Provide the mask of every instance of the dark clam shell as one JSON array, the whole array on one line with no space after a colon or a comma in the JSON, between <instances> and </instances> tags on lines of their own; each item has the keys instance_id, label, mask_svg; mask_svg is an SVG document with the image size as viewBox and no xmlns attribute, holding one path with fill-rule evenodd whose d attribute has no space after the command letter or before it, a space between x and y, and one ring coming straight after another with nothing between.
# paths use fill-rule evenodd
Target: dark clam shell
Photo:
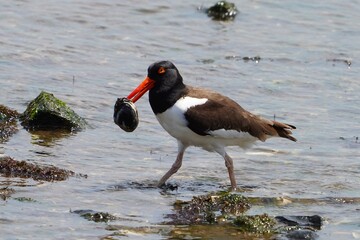
<instances>
[{"instance_id":1,"label":"dark clam shell","mask_svg":"<svg viewBox=\"0 0 360 240\"><path fill-rule=\"evenodd\" d=\"M129 100L130 99L124 98L118 98L115 104L114 109L114 114L113 116L115 124L116 124L122 129L127 132L131 132L135 130L138 125L139 121L138 116L138 112L134 103Z\"/></svg>"}]
</instances>

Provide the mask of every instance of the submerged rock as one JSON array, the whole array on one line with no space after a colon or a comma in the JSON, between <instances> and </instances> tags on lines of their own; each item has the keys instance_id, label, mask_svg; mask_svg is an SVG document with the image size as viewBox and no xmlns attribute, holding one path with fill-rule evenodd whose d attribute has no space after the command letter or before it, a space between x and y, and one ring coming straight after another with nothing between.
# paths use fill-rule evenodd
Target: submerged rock
<instances>
[{"instance_id":1,"label":"submerged rock","mask_svg":"<svg viewBox=\"0 0 360 240\"><path fill-rule=\"evenodd\" d=\"M26 129L35 130L43 130L66 129L71 131L84 129L87 125L86 121L78 115L62 101L56 98L53 94L42 91L37 98L30 102L27 108L24 113L20 117L21 123Z\"/></svg>"},{"instance_id":2,"label":"submerged rock","mask_svg":"<svg viewBox=\"0 0 360 240\"><path fill-rule=\"evenodd\" d=\"M32 198L26 197L17 197L13 199L16 200L20 202L38 202Z\"/></svg>"},{"instance_id":3,"label":"submerged rock","mask_svg":"<svg viewBox=\"0 0 360 240\"><path fill-rule=\"evenodd\" d=\"M7 141L9 137L18 131L17 125L17 121L16 121L19 116L19 114L17 111L13 110L10 109L5 106L0 104L0 143L6 142Z\"/></svg>"},{"instance_id":4,"label":"submerged rock","mask_svg":"<svg viewBox=\"0 0 360 240\"><path fill-rule=\"evenodd\" d=\"M213 19L213 20L224 21L233 20L236 16L238 12L238 11L234 3L232 3L225 1L219 1L214 5L206 10L207 15Z\"/></svg>"},{"instance_id":5,"label":"submerged rock","mask_svg":"<svg viewBox=\"0 0 360 240\"><path fill-rule=\"evenodd\" d=\"M70 176L76 175L71 171L58 168L54 166L40 166L36 164L25 162L27 161L19 161L15 160L10 157L4 157L0 159L0 173L6 177L12 177L31 178L35 180L48 181L59 181L66 180Z\"/></svg>"},{"instance_id":6,"label":"submerged rock","mask_svg":"<svg viewBox=\"0 0 360 240\"><path fill-rule=\"evenodd\" d=\"M287 238L285 239L296 240L314 240L318 238L318 234L317 236L316 232L309 230L294 230L296 231L292 231L285 234L283 235Z\"/></svg>"},{"instance_id":7,"label":"submerged rock","mask_svg":"<svg viewBox=\"0 0 360 240\"><path fill-rule=\"evenodd\" d=\"M112 221L117 219L117 217L106 212L98 212L91 210L76 210L70 212L78 214L82 217L90 221L99 222L107 222Z\"/></svg>"}]
</instances>

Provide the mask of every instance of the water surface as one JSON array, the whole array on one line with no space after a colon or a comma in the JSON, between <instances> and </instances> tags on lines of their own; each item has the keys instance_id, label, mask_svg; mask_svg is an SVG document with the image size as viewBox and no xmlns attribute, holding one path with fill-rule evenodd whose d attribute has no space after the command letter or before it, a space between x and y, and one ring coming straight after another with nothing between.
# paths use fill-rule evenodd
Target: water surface
<instances>
[{"instance_id":1,"label":"water surface","mask_svg":"<svg viewBox=\"0 0 360 240\"><path fill-rule=\"evenodd\" d=\"M298 200L282 206L252 207L250 214L266 212L270 215L321 215L325 220L324 228L317 233L320 239L360 239L360 201L347 202L340 199L360 199L360 140L360 95L359 74L360 4L356 1L301 2L297 1L249 1L235 2L241 12L233 22L214 22L197 9L201 6L209 6L215 2L169 1L22 1L0 2L1 15L0 42L0 102L23 113L27 103L45 89L67 103L93 126L83 132L47 139L36 133L30 133L22 129L5 144L0 145L0 151L16 159L43 164L49 164L88 175L87 179L73 177L66 181L51 183L0 177L1 187L9 186L17 191L10 198L0 203L0 230L2 239L95 239L112 234L104 224L88 221L70 212L79 209L89 209L112 213L120 218L115 224L131 227L140 226L155 226L164 221L164 216L172 211L172 205L177 199L188 200L193 196L227 188L229 181L223 159L216 154L193 148L186 151L183 168L169 181L179 186L177 191L164 194L159 189L145 187L154 184L168 169L176 158L177 143L160 127L150 109L146 95L137 102L141 122L134 133L126 133L113 124L112 113L116 98L126 96L145 77L147 68L152 62L164 59L172 60L177 66L187 84L211 88L229 96L251 112L298 126L294 133L297 143L281 139L272 139L245 152L236 148L229 148L229 154L234 158L236 177L241 188L248 189L244 194L253 197L280 197ZM131 239L162 239L167 237L160 234L142 234L129 232ZM260 61L244 61L243 57L260 57ZM18 196L35 200L27 202L17 201Z\"/></svg>"}]
</instances>

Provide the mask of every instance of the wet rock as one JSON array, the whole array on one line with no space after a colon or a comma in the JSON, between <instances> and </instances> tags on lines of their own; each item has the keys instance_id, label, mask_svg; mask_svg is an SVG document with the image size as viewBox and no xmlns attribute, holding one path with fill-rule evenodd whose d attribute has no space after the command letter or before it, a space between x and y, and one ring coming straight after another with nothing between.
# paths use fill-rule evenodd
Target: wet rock
<instances>
[{"instance_id":1,"label":"wet rock","mask_svg":"<svg viewBox=\"0 0 360 240\"><path fill-rule=\"evenodd\" d=\"M35 180L46 181L59 181L66 180L69 176L73 176L75 173L71 171L58 168L54 166L40 166L33 163L29 163L25 161L18 161L13 159L9 157L0 158L0 174L6 177L12 177L31 178Z\"/></svg>"},{"instance_id":2,"label":"wet rock","mask_svg":"<svg viewBox=\"0 0 360 240\"><path fill-rule=\"evenodd\" d=\"M295 230L297 231L292 231L286 234L285 235L286 239L293 240L313 240L318 238L318 236L314 231L306 230Z\"/></svg>"},{"instance_id":3,"label":"wet rock","mask_svg":"<svg viewBox=\"0 0 360 240\"><path fill-rule=\"evenodd\" d=\"M237 194L233 194L228 192L221 192L217 193L200 196L193 197L191 201L187 202L177 201L174 205L175 214L169 214L168 217L172 220L168 224L186 225L187 224L202 224L215 223L222 222L230 217L238 216L245 211L250 208L247 198L243 196Z\"/></svg>"},{"instance_id":4,"label":"wet rock","mask_svg":"<svg viewBox=\"0 0 360 240\"><path fill-rule=\"evenodd\" d=\"M263 215L256 215L252 216L244 215L239 216L232 222L243 232L245 232L259 234L267 234L274 233L276 232L275 227L276 223L275 219L270 217L266 214L261 214Z\"/></svg>"},{"instance_id":5,"label":"wet rock","mask_svg":"<svg viewBox=\"0 0 360 240\"><path fill-rule=\"evenodd\" d=\"M321 230L322 222L322 218L316 214L312 216L279 216L275 217L278 223L277 226L278 232L287 239L316 239L318 235L316 233L317 230Z\"/></svg>"},{"instance_id":6,"label":"wet rock","mask_svg":"<svg viewBox=\"0 0 360 240\"><path fill-rule=\"evenodd\" d=\"M137 128L139 121L138 116L138 112L134 103L130 100L126 98L118 98L115 104L113 117L115 124L116 124L122 129L127 132L131 132L135 130Z\"/></svg>"},{"instance_id":7,"label":"wet rock","mask_svg":"<svg viewBox=\"0 0 360 240\"><path fill-rule=\"evenodd\" d=\"M314 216L277 216L276 219L278 222L291 227L295 226L301 228L307 228L313 230L320 230L322 225L322 219L321 217L317 215L312 215Z\"/></svg>"},{"instance_id":8,"label":"wet rock","mask_svg":"<svg viewBox=\"0 0 360 240\"><path fill-rule=\"evenodd\" d=\"M6 142L9 138L11 136L18 131L17 124L17 118L19 117L19 113L17 111L13 110L10 109L5 106L0 104L0 143Z\"/></svg>"},{"instance_id":9,"label":"wet rock","mask_svg":"<svg viewBox=\"0 0 360 240\"><path fill-rule=\"evenodd\" d=\"M98 212L91 210L76 210L70 212L78 214L82 217L90 221L99 222L107 222L112 221L117 219L117 217L108 213L104 212Z\"/></svg>"},{"instance_id":10,"label":"wet rock","mask_svg":"<svg viewBox=\"0 0 360 240\"><path fill-rule=\"evenodd\" d=\"M27 108L24 113L20 117L21 123L26 129L33 130L47 130L62 129L66 129L70 131L80 130L84 129L87 125L86 121L78 115L62 101L56 98L53 94L42 91L37 98L30 102Z\"/></svg>"},{"instance_id":11,"label":"wet rock","mask_svg":"<svg viewBox=\"0 0 360 240\"><path fill-rule=\"evenodd\" d=\"M207 15L213 19L213 20L224 21L233 20L236 16L238 12L238 11L234 3L232 3L225 1L219 1L214 5L206 10Z\"/></svg>"}]
</instances>

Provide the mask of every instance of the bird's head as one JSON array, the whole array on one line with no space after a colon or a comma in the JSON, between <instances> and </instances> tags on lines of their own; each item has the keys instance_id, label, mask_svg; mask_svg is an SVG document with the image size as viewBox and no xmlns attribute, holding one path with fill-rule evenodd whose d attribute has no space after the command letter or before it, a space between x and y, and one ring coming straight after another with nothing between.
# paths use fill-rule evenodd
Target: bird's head
<instances>
[{"instance_id":1,"label":"bird's head","mask_svg":"<svg viewBox=\"0 0 360 240\"><path fill-rule=\"evenodd\" d=\"M157 92L167 91L169 90L178 84L182 84L182 78L178 70L172 62L168 61L161 61L153 63L149 66L148 71L148 75L140 85L133 91L129 94L128 99L135 103L138 99L142 97L147 91L152 89Z\"/></svg>"}]
</instances>

